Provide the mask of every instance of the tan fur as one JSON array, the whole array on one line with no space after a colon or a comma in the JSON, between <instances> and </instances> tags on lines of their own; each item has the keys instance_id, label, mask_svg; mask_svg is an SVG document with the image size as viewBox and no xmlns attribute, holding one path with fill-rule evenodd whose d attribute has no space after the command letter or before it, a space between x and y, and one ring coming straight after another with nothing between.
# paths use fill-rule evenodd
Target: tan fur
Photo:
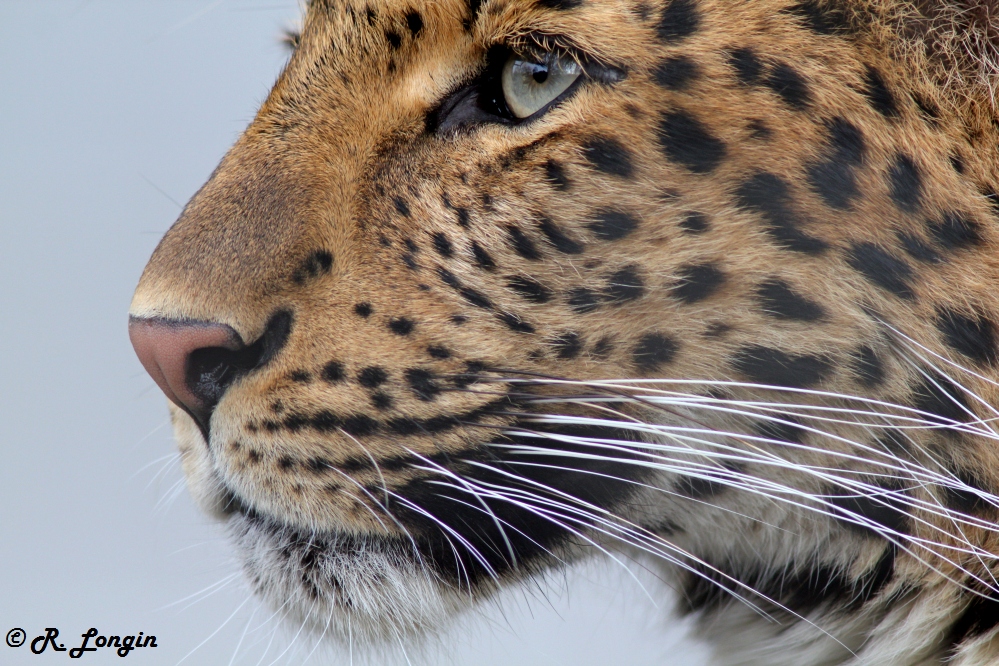
<instances>
[{"instance_id":1,"label":"tan fur","mask_svg":"<svg viewBox=\"0 0 999 666\"><path fill-rule=\"evenodd\" d=\"M420 419L473 413L510 388L501 378L565 378L580 382L653 378L698 380L677 390L698 396L715 387L724 398L859 408L856 401L718 385L748 379L732 359L751 344L823 360L829 367L811 389L881 401L883 414L904 414L923 378L918 367L943 369L982 401L969 403L981 419L999 407L999 367L955 350L938 326L941 308L991 324L999 318L999 236L994 197L999 184L999 127L994 100L999 21L995 2L848 0L813 4L843 24L818 33L784 0L696 0L697 30L676 39L657 38L656 25L671 3L589 0L561 12L527 0L487 0L475 16L458 0L313 1L295 52L258 115L157 248L138 286L132 317L212 321L230 326L248 343L260 337L275 310L293 312L292 336L271 363L234 383L213 413L209 443L180 409L173 414L189 484L203 506L230 521L257 589L317 625L354 618L354 638L432 630L468 601L468 592L434 580L389 549L329 565L340 586L310 599L279 547L314 539L406 537L406 532L364 487L396 488L434 474L414 467L315 474L306 462L468 454L515 420L501 411L438 433L352 435L344 430L281 426L290 415L343 414ZM840 601L804 610L809 622L753 597L787 624L782 630L740 606L704 614L704 633L719 644L719 661L729 663L819 663L920 664L947 657L962 666L999 661L995 631L949 643L946 635L975 595L999 564L946 547L966 540L986 553L999 554L999 539L987 501L974 528L915 509L911 537L933 543L923 548L900 542L890 581L859 607ZM670 522L672 543L738 577L741 566L791 575L829 568L860 581L891 547L885 538L856 534L819 513L742 489L697 502L674 492L678 474L661 472L614 510L617 517L653 531ZM589 82L541 117L521 126L487 124L455 133L428 132L426 118L446 96L481 71L488 48L499 43L516 50L563 47L626 74L616 83ZM750 418L654 409L637 399L621 408L628 419L748 434L717 436L740 450L770 452L803 470L749 466L752 476L821 495L829 480L808 470L891 474L860 445L872 447L878 419L863 416L804 435L810 451L753 440ZM971 475L983 495L999 491L999 454L992 438L910 430L912 465ZM762 171L784 179L800 231L825 243L824 251L810 253L784 248L767 229L761 212L738 203L739 186ZM830 122L839 117L861 130L865 149L854 174L857 195L843 207L830 206L807 180L808 169L829 157ZM724 145L724 156L701 172L663 152L656 135L665 113L686 112ZM789 65L807 85L807 103L798 109L765 84L741 84L730 61L731 49L753 49L767 75ZM871 243L910 266L909 297L894 294L849 263L849 248ZM824 310L817 320L776 318L759 304L759 285L776 277ZM892 199L889 173L900 152L910 157L921 173L921 195L910 211ZM613 138L630 153L631 174L615 176L589 162L584 144L594 136ZM929 224L957 210L976 223L979 241L950 249L933 237ZM689 265L712 264L725 278L706 297L685 300L677 289ZM631 213L638 227L621 239L603 240L590 228L596 214L607 206ZM655 83L656 67L673 55L692 59L700 75L679 91ZM355 375L369 365L386 369L391 407L378 411ZM670 359L643 368L635 353L648 335L662 335L676 346ZM560 562L543 556L475 588L476 596ZM613 275L628 268L642 275L642 296L613 303ZM866 387L852 368L865 345L881 360L884 379ZM895 115L887 118L864 93L873 67L892 96ZM441 392L423 400L402 377L411 368L433 373ZM539 229L546 219L586 248L577 255L558 251ZM330 272L302 279L301 266L318 249L333 255ZM516 276L543 285L547 302L533 302L507 285ZM937 263L907 255L899 238L907 233L934 250ZM453 386L470 360L488 368L469 392ZM559 543L554 555L567 562L594 551L578 539ZM566 404L536 408L548 414L608 416L592 407ZM580 313L568 300L580 288L602 296L594 310ZM530 238L540 257L526 258L511 245L510 225ZM322 367L332 359L344 364L347 382L323 382ZM942 488L925 484L910 491L932 505L945 501ZM489 299L492 308L477 307L438 272ZM680 224L694 211L710 221L707 232L691 233ZM549 160L562 165L571 185L561 191L546 171ZM244 516L246 508L281 528L266 535ZM490 254L496 268L486 271L473 260L473 241ZM571 395L580 391L552 384L530 388L537 395ZM434 250L437 232L448 237L453 256ZM405 336L388 329L399 317L414 323ZM578 354L563 353L567 333L579 336ZM423 27L412 35L405 15L417 10ZM430 346L447 347L449 359L427 355ZM610 546L615 541L590 528L592 540ZM358 303L370 303L370 317L354 314ZM930 364L914 364L914 343Z\"/></svg>"}]
</instances>

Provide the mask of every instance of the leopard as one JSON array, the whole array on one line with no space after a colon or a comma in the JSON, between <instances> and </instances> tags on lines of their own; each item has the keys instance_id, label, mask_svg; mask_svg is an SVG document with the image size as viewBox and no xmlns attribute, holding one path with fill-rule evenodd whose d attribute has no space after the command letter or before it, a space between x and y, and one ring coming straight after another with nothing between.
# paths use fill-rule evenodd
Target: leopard
<instances>
[{"instance_id":1,"label":"leopard","mask_svg":"<svg viewBox=\"0 0 999 666\"><path fill-rule=\"evenodd\" d=\"M160 241L141 276L129 312L129 335L140 361L166 395L186 481L196 504L222 522L253 593L334 646L419 641L509 590L597 558L642 561L675 590L676 615L688 618L718 664L816 665L867 664L977 666L999 662L999 154L999 2L983 0L310 0L283 70L254 118Z\"/></svg>"}]
</instances>

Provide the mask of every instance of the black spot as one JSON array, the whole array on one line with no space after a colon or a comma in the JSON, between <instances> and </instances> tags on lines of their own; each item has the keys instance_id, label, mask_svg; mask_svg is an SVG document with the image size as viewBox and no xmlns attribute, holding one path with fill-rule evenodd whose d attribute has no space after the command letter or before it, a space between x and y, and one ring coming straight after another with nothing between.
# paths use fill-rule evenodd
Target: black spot
<instances>
[{"instance_id":1,"label":"black spot","mask_svg":"<svg viewBox=\"0 0 999 666\"><path fill-rule=\"evenodd\" d=\"M754 432L761 437L778 442L802 443L806 432L799 419L792 415L786 414L774 414L772 419L759 420L754 425Z\"/></svg>"},{"instance_id":2,"label":"black spot","mask_svg":"<svg viewBox=\"0 0 999 666\"><path fill-rule=\"evenodd\" d=\"M953 475L967 488L961 487L943 486L944 500L948 508L967 515L972 515L994 506L984 497L993 495L975 474L967 470L958 468Z\"/></svg>"},{"instance_id":3,"label":"black spot","mask_svg":"<svg viewBox=\"0 0 999 666\"><path fill-rule=\"evenodd\" d=\"M495 262L489 254L478 242L473 240L472 243L472 251L476 264L481 268L485 270L490 271L494 269L496 265Z\"/></svg>"},{"instance_id":4,"label":"black spot","mask_svg":"<svg viewBox=\"0 0 999 666\"><path fill-rule=\"evenodd\" d=\"M992 321L979 314L970 317L956 311L946 308L940 308L937 312L936 326L943 336L946 343L949 347L980 364L995 364L997 360L997 355L995 326Z\"/></svg>"},{"instance_id":5,"label":"black spot","mask_svg":"<svg viewBox=\"0 0 999 666\"><path fill-rule=\"evenodd\" d=\"M404 243L407 248L411 253L416 254L420 251L418 244L410 238L405 238Z\"/></svg>"},{"instance_id":6,"label":"black spot","mask_svg":"<svg viewBox=\"0 0 999 666\"><path fill-rule=\"evenodd\" d=\"M581 351L583 343L579 334L575 332L566 332L555 338L551 343L555 350L558 358L567 360L575 358Z\"/></svg>"},{"instance_id":7,"label":"black spot","mask_svg":"<svg viewBox=\"0 0 999 666\"><path fill-rule=\"evenodd\" d=\"M388 380L388 374L383 368L376 366L370 366L364 368L358 372L357 379L360 384L367 388L376 388L384 383Z\"/></svg>"},{"instance_id":8,"label":"black spot","mask_svg":"<svg viewBox=\"0 0 999 666\"><path fill-rule=\"evenodd\" d=\"M927 414L926 419L939 425L952 426L956 423L967 423L975 418L969 409L964 392L947 379L939 375L933 374L923 379L922 383L914 390L912 406L916 409ZM960 432L946 428L942 431L948 435L959 437Z\"/></svg>"},{"instance_id":9,"label":"black spot","mask_svg":"<svg viewBox=\"0 0 999 666\"><path fill-rule=\"evenodd\" d=\"M610 336L605 336L599 339L592 349L592 354L597 357L606 358L613 349L613 343Z\"/></svg>"},{"instance_id":10,"label":"black spot","mask_svg":"<svg viewBox=\"0 0 999 666\"><path fill-rule=\"evenodd\" d=\"M838 488L826 499L832 506L834 514L847 529L866 536L878 536L880 528L892 533L906 534L909 532L909 517L906 511L906 502L903 491L898 488L887 487L882 489L867 488L862 492Z\"/></svg>"},{"instance_id":11,"label":"black spot","mask_svg":"<svg viewBox=\"0 0 999 666\"><path fill-rule=\"evenodd\" d=\"M364 415L352 415L343 420L341 427L344 431L350 435L358 437L362 437L370 435L376 432L379 428L379 424L376 420Z\"/></svg>"},{"instance_id":12,"label":"black spot","mask_svg":"<svg viewBox=\"0 0 999 666\"><path fill-rule=\"evenodd\" d=\"M359 316L365 318L369 317L372 313L373 310L371 304L366 302L362 302L354 305L354 312Z\"/></svg>"},{"instance_id":13,"label":"black spot","mask_svg":"<svg viewBox=\"0 0 999 666\"><path fill-rule=\"evenodd\" d=\"M928 228L931 235L941 246L948 250L956 250L980 245L983 241L980 224L963 213L951 211L944 214L941 220L935 221L928 221Z\"/></svg>"},{"instance_id":14,"label":"black spot","mask_svg":"<svg viewBox=\"0 0 999 666\"><path fill-rule=\"evenodd\" d=\"M466 0L469 8L469 18L465 25L466 30L470 30L471 26L475 21L481 8L482 2L484 0Z\"/></svg>"},{"instance_id":15,"label":"black spot","mask_svg":"<svg viewBox=\"0 0 999 666\"><path fill-rule=\"evenodd\" d=\"M393 404L393 400L391 396L381 391L375 391L370 396L372 404L378 409L382 410L386 410L391 408Z\"/></svg>"},{"instance_id":16,"label":"black spot","mask_svg":"<svg viewBox=\"0 0 999 666\"><path fill-rule=\"evenodd\" d=\"M900 152L895 157L888 171L889 193L893 201L903 212L912 213L919 209L922 196L922 173L911 157Z\"/></svg>"},{"instance_id":17,"label":"black spot","mask_svg":"<svg viewBox=\"0 0 999 666\"><path fill-rule=\"evenodd\" d=\"M847 251L847 262L851 267L859 272L869 281L887 291L903 299L910 300L914 299L915 295L912 289L911 282L913 276L911 267L904 261L894 256L878 246L871 243L864 242L852 245Z\"/></svg>"},{"instance_id":18,"label":"black spot","mask_svg":"<svg viewBox=\"0 0 999 666\"><path fill-rule=\"evenodd\" d=\"M807 174L810 185L828 206L843 210L848 209L853 201L859 194L855 169L862 164L866 148L862 132L857 126L842 118L835 118L829 124L829 153L824 159L808 168Z\"/></svg>"},{"instance_id":19,"label":"black spot","mask_svg":"<svg viewBox=\"0 0 999 666\"><path fill-rule=\"evenodd\" d=\"M420 368L412 368L406 370L404 374L405 378L411 389L420 400L427 401L433 401L442 390L437 383L435 375L430 371Z\"/></svg>"},{"instance_id":20,"label":"black spot","mask_svg":"<svg viewBox=\"0 0 999 666\"><path fill-rule=\"evenodd\" d=\"M570 188L571 182L566 174L565 167L559 162L550 158L545 165L545 174L548 181L553 184L555 188L561 191L566 191Z\"/></svg>"},{"instance_id":21,"label":"black spot","mask_svg":"<svg viewBox=\"0 0 999 666\"><path fill-rule=\"evenodd\" d=\"M748 48L738 48L730 51L728 55L728 61L736 73L736 75L740 82L747 85L752 85L758 82L763 72L763 64L753 50Z\"/></svg>"},{"instance_id":22,"label":"black spot","mask_svg":"<svg viewBox=\"0 0 999 666\"><path fill-rule=\"evenodd\" d=\"M436 250L442 257L448 258L453 255L453 248L451 242L444 233L438 232L433 234L433 243Z\"/></svg>"},{"instance_id":23,"label":"black spot","mask_svg":"<svg viewBox=\"0 0 999 666\"><path fill-rule=\"evenodd\" d=\"M408 203L402 197L393 197L393 204L398 213L405 217L410 217L411 213ZM418 248L413 246L411 241L407 238L407 244L410 250L414 252L418 251Z\"/></svg>"},{"instance_id":24,"label":"black spot","mask_svg":"<svg viewBox=\"0 0 999 666\"><path fill-rule=\"evenodd\" d=\"M459 280L449 271L439 267L437 270L438 275L445 284L457 290L462 297L472 305L485 309L492 309L492 303L486 296L471 288L462 286Z\"/></svg>"},{"instance_id":25,"label":"black spot","mask_svg":"<svg viewBox=\"0 0 999 666\"><path fill-rule=\"evenodd\" d=\"M911 93L913 98L923 117L927 121L932 125L937 125L939 121L940 115L939 109L933 104L921 96L915 93Z\"/></svg>"},{"instance_id":26,"label":"black spot","mask_svg":"<svg viewBox=\"0 0 999 666\"><path fill-rule=\"evenodd\" d=\"M693 234L698 234L706 232L709 228L709 222L707 216L699 212L689 212L680 223L680 227L685 232Z\"/></svg>"},{"instance_id":27,"label":"black spot","mask_svg":"<svg viewBox=\"0 0 999 666\"><path fill-rule=\"evenodd\" d=\"M864 94L873 108L886 118L895 118L900 115L895 97L888 88L880 72L869 65L866 69Z\"/></svg>"},{"instance_id":28,"label":"black spot","mask_svg":"<svg viewBox=\"0 0 999 666\"><path fill-rule=\"evenodd\" d=\"M427 350L430 356L436 359L445 360L450 358L452 354L446 347L438 345L432 345L427 347Z\"/></svg>"},{"instance_id":29,"label":"black spot","mask_svg":"<svg viewBox=\"0 0 999 666\"><path fill-rule=\"evenodd\" d=\"M551 9L563 11L576 8L582 5L582 0L537 0L539 5Z\"/></svg>"},{"instance_id":30,"label":"black spot","mask_svg":"<svg viewBox=\"0 0 999 666\"><path fill-rule=\"evenodd\" d=\"M398 49L401 44L401 38L399 34L393 31L385 31L385 37L392 49Z\"/></svg>"},{"instance_id":31,"label":"black spot","mask_svg":"<svg viewBox=\"0 0 999 666\"><path fill-rule=\"evenodd\" d=\"M916 235L909 233L900 231L896 234L904 250L913 258L924 263L933 264L942 262L943 260L939 253Z\"/></svg>"},{"instance_id":32,"label":"black spot","mask_svg":"<svg viewBox=\"0 0 999 666\"><path fill-rule=\"evenodd\" d=\"M880 358L871 347L866 345L861 347L851 356L851 369L858 382L864 387L871 388L878 386L883 382L885 375L883 364Z\"/></svg>"},{"instance_id":33,"label":"black spot","mask_svg":"<svg viewBox=\"0 0 999 666\"><path fill-rule=\"evenodd\" d=\"M829 357L808 354L796 355L760 345L750 345L740 348L732 358L731 363L734 368L755 383L792 388L808 388L817 384L827 376L833 368Z\"/></svg>"},{"instance_id":34,"label":"black spot","mask_svg":"<svg viewBox=\"0 0 999 666\"><path fill-rule=\"evenodd\" d=\"M286 455L279 458L278 462L278 466L283 470L288 470L294 467L296 463L295 463L294 459Z\"/></svg>"},{"instance_id":35,"label":"black spot","mask_svg":"<svg viewBox=\"0 0 999 666\"><path fill-rule=\"evenodd\" d=\"M577 313L586 313L595 310L599 304L599 300L597 294L589 289L585 288L576 288L569 292L567 301L570 307Z\"/></svg>"},{"instance_id":36,"label":"black spot","mask_svg":"<svg viewBox=\"0 0 999 666\"><path fill-rule=\"evenodd\" d=\"M971 601L964 611L952 626L948 636L950 642L955 648L962 643L984 635L992 631L999 623L999 595L990 590L985 596L971 595Z\"/></svg>"},{"instance_id":37,"label":"black spot","mask_svg":"<svg viewBox=\"0 0 999 666\"><path fill-rule=\"evenodd\" d=\"M676 284L672 289L672 295L685 303L690 304L703 300L713 294L725 281L725 274L713 263L681 266L678 270L678 279Z\"/></svg>"},{"instance_id":38,"label":"black spot","mask_svg":"<svg viewBox=\"0 0 999 666\"><path fill-rule=\"evenodd\" d=\"M788 11L801 17L806 26L817 33L827 35L839 32L848 32L853 29L844 11L840 9L820 3L815 0L804 0L789 7Z\"/></svg>"},{"instance_id":39,"label":"black spot","mask_svg":"<svg viewBox=\"0 0 999 666\"><path fill-rule=\"evenodd\" d=\"M638 225L637 219L630 214L619 209L605 208L597 211L594 216L594 220L587 225L588 229L594 233L600 240L612 241L624 238L636 229Z\"/></svg>"},{"instance_id":40,"label":"black spot","mask_svg":"<svg viewBox=\"0 0 999 666\"><path fill-rule=\"evenodd\" d=\"M949 158L951 165L955 172L960 175L964 175L966 168L965 163L963 157L959 154L950 154Z\"/></svg>"},{"instance_id":41,"label":"black spot","mask_svg":"<svg viewBox=\"0 0 999 666\"><path fill-rule=\"evenodd\" d=\"M651 372L670 362L675 356L679 348L678 343L669 336L659 333L648 333L641 337L632 351L633 360L640 370L647 372Z\"/></svg>"},{"instance_id":42,"label":"black spot","mask_svg":"<svg viewBox=\"0 0 999 666\"><path fill-rule=\"evenodd\" d=\"M290 380L301 383L308 383L311 381L312 377L311 373L303 370L297 370L290 373Z\"/></svg>"},{"instance_id":43,"label":"black spot","mask_svg":"<svg viewBox=\"0 0 999 666\"><path fill-rule=\"evenodd\" d=\"M726 461L716 468L710 468L699 470L699 474L704 476L684 476L676 483L675 492L680 495L689 499L702 500L714 497L725 491L729 485L724 481L736 478L744 471L738 463Z\"/></svg>"},{"instance_id":44,"label":"black spot","mask_svg":"<svg viewBox=\"0 0 999 666\"><path fill-rule=\"evenodd\" d=\"M507 229L511 245L516 253L525 258L531 260L537 260L541 258L541 254L532 240L519 228L515 226L508 226Z\"/></svg>"},{"instance_id":45,"label":"black spot","mask_svg":"<svg viewBox=\"0 0 999 666\"><path fill-rule=\"evenodd\" d=\"M454 209L456 213L457 217L457 221L459 225L465 228L468 228L470 223L469 220L469 213L467 209L463 207L458 207Z\"/></svg>"},{"instance_id":46,"label":"black spot","mask_svg":"<svg viewBox=\"0 0 999 666\"><path fill-rule=\"evenodd\" d=\"M417 270L420 268L413 254L408 252L403 254L401 258L403 262L409 269L413 270Z\"/></svg>"},{"instance_id":47,"label":"black spot","mask_svg":"<svg viewBox=\"0 0 999 666\"><path fill-rule=\"evenodd\" d=\"M323 380L329 383L337 383L343 381L345 378L345 372L343 364L338 361L330 361L324 365L321 372L321 376Z\"/></svg>"},{"instance_id":48,"label":"black spot","mask_svg":"<svg viewBox=\"0 0 999 666\"><path fill-rule=\"evenodd\" d=\"M412 11L405 15L408 28L413 36L415 38L422 29L424 24L420 12Z\"/></svg>"},{"instance_id":49,"label":"black spot","mask_svg":"<svg viewBox=\"0 0 999 666\"><path fill-rule=\"evenodd\" d=\"M525 321L518 315L508 312L502 312L498 314L499 319L509 328L514 331L520 333L534 333L535 329L532 325Z\"/></svg>"},{"instance_id":50,"label":"black spot","mask_svg":"<svg viewBox=\"0 0 999 666\"><path fill-rule=\"evenodd\" d=\"M662 41L671 42L690 36L698 30L700 21L700 15L694 0L671 0L662 13L656 29L657 35Z\"/></svg>"},{"instance_id":51,"label":"black spot","mask_svg":"<svg viewBox=\"0 0 999 666\"><path fill-rule=\"evenodd\" d=\"M825 315L824 309L817 303L801 295L792 289L789 284L781 280L774 278L762 283L756 291L765 315L781 319L810 322L822 319Z\"/></svg>"},{"instance_id":52,"label":"black spot","mask_svg":"<svg viewBox=\"0 0 999 666\"><path fill-rule=\"evenodd\" d=\"M759 119L754 119L748 123L747 128L750 132L752 138L760 140L768 140L772 135L772 131L765 122Z\"/></svg>"},{"instance_id":53,"label":"black spot","mask_svg":"<svg viewBox=\"0 0 999 666\"><path fill-rule=\"evenodd\" d=\"M630 177L633 173L632 157L630 151L626 148L616 139L604 136L595 136L587 140L582 146L584 155L593 167L602 172L622 177Z\"/></svg>"},{"instance_id":54,"label":"black spot","mask_svg":"<svg viewBox=\"0 0 999 666\"><path fill-rule=\"evenodd\" d=\"M324 250L320 250L312 253L294 273L292 277L294 282L301 284L307 280L329 272L333 263L333 255L329 252Z\"/></svg>"},{"instance_id":55,"label":"black spot","mask_svg":"<svg viewBox=\"0 0 999 666\"><path fill-rule=\"evenodd\" d=\"M778 94L787 105L797 110L804 110L811 104L811 95L807 84L799 72L786 63L778 63L773 69L763 84Z\"/></svg>"},{"instance_id":56,"label":"black spot","mask_svg":"<svg viewBox=\"0 0 999 666\"><path fill-rule=\"evenodd\" d=\"M449 320L456 325L462 325L467 322L468 318L463 315L452 315Z\"/></svg>"},{"instance_id":57,"label":"black spot","mask_svg":"<svg viewBox=\"0 0 999 666\"><path fill-rule=\"evenodd\" d=\"M632 264L624 267L609 276L605 293L608 300L614 303L622 303L640 298L644 292L644 283L637 265Z\"/></svg>"},{"instance_id":58,"label":"black spot","mask_svg":"<svg viewBox=\"0 0 999 666\"><path fill-rule=\"evenodd\" d=\"M668 158L681 164L693 172L703 174L708 173L715 169L726 155L726 146L722 141L710 133L706 126L686 111L678 110L662 113L657 130L657 140Z\"/></svg>"},{"instance_id":59,"label":"black spot","mask_svg":"<svg viewBox=\"0 0 999 666\"><path fill-rule=\"evenodd\" d=\"M416 324L411 320L404 317L400 317L398 318L394 318L389 321L388 327L394 334L402 336L409 335L413 330Z\"/></svg>"},{"instance_id":60,"label":"black spot","mask_svg":"<svg viewBox=\"0 0 999 666\"><path fill-rule=\"evenodd\" d=\"M583 244L576 241L565 234L563 230L550 219L546 217L539 222L539 228L553 247L557 250L565 254L575 255L583 252L584 248Z\"/></svg>"},{"instance_id":61,"label":"black spot","mask_svg":"<svg viewBox=\"0 0 999 666\"><path fill-rule=\"evenodd\" d=\"M735 193L739 206L761 214L767 223L766 230L777 243L791 250L808 254L819 254L828 248L827 244L822 240L809 235L797 228L801 220L791 207L792 200L788 183L777 175L767 172L759 172L750 177L739 186Z\"/></svg>"},{"instance_id":62,"label":"black spot","mask_svg":"<svg viewBox=\"0 0 999 666\"><path fill-rule=\"evenodd\" d=\"M656 83L669 90L678 91L684 90L699 77L699 68L696 62L689 57L681 55L663 60L656 68L653 73L653 77Z\"/></svg>"},{"instance_id":63,"label":"black spot","mask_svg":"<svg viewBox=\"0 0 999 666\"><path fill-rule=\"evenodd\" d=\"M538 282L532 279L521 276L513 276L508 279L507 286L529 301L537 303L545 303L549 301L551 295L548 289Z\"/></svg>"}]
</instances>

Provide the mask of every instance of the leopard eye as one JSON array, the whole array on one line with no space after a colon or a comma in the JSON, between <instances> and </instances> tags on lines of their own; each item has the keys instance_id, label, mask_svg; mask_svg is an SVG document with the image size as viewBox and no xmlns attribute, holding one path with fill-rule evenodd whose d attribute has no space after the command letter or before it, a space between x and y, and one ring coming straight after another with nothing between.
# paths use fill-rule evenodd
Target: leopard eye
<instances>
[{"instance_id":1,"label":"leopard eye","mask_svg":"<svg viewBox=\"0 0 999 666\"><path fill-rule=\"evenodd\" d=\"M501 78L503 95L510 112L519 119L527 118L543 108L556 99L572 85L583 74L580 66L572 59L550 53L542 62L536 62L512 53L504 65Z\"/></svg>"}]
</instances>

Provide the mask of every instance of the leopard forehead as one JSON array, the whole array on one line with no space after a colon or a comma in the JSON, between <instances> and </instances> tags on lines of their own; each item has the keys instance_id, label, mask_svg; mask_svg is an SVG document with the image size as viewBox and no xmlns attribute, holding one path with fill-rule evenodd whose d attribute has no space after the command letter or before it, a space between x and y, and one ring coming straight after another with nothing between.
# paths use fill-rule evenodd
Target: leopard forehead
<instances>
[{"instance_id":1,"label":"leopard forehead","mask_svg":"<svg viewBox=\"0 0 999 666\"><path fill-rule=\"evenodd\" d=\"M999 480L991 438L972 425L998 404L997 246L999 127L989 87L997 37L991 4L871 0L606 2L601 0L311 1L288 65L255 119L157 247L137 288L130 314L139 321L206 322L227 327L256 359L245 366L211 355L199 390L215 392L209 416L175 410L175 424L192 490L229 518L252 580L263 594L342 611L418 632L459 606L461 585L484 590L581 555L579 540L600 544L615 529L594 518L607 512L649 534L668 535L699 555L700 579L728 592L733 578L784 604L774 570L819 597L804 561L827 575L825 590L868 598L924 583L927 569L905 559L897 539L954 537L939 520L986 514ZM483 112L492 58L550 52L578 61L584 74L563 96L525 121ZM795 527L798 543L773 534L746 548L718 541L714 524L751 531L719 509ZM743 492L751 476L803 493L823 510L774 514ZM440 597L433 613L406 618L405 601L384 590L407 588ZM904 457L937 475L919 490L896 478ZM978 521L961 534L978 552L994 552L994 532ZM787 405L846 410L849 419L819 424ZM722 602L692 581L688 600L705 613ZM868 479L860 486L806 472L825 466ZM769 468L752 452L775 446L792 469ZM727 441L741 452L697 462L697 454ZM943 559L958 579L978 565ZM973 639L989 628L971 623L954 640ZM894 427L914 412L922 429ZM583 523L567 525L565 501ZM448 583L435 587L420 566ZM675 448L649 454L645 444Z\"/></svg>"}]
</instances>

